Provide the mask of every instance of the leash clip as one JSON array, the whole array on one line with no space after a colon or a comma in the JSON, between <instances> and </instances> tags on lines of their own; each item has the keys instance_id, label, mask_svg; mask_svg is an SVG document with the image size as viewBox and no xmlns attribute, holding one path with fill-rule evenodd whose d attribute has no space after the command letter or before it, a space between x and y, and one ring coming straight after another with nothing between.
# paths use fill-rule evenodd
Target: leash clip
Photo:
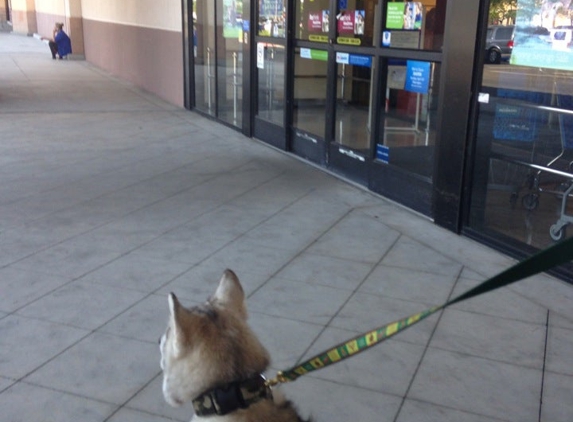
<instances>
[{"instance_id":1,"label":"leash clip","mask_svg":"<svg viewBox=\"0 0 573 422\"><path fill-rule=\"evenodd\" d=\"M288 382L291 381L284 376L282 371L279 371L275 377L267 380L265 381L265 385L269 388L271 388L279 384Z\"/></svg>"}]
</instances>

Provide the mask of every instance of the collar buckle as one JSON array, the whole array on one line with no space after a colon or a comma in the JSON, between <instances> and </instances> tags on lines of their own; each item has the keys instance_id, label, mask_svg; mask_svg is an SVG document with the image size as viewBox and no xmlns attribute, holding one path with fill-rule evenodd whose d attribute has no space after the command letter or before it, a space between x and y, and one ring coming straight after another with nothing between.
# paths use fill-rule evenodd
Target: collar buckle
<instances>
[{"instance_id":1,"label":"collar buckle","mask_svg":"<svg viewBox=\"0 0 573 422\"><path fill-rule=\"evenodd\" d=\"M261 374L246 380L231 383L217 387L202 394L193 400L193 406L197 416L207 416L215 414L221 416L240 409L246 409L251 405L263 399L272 397L272 393L266 383L266 379Z\"/></svg>"}]
</instances>

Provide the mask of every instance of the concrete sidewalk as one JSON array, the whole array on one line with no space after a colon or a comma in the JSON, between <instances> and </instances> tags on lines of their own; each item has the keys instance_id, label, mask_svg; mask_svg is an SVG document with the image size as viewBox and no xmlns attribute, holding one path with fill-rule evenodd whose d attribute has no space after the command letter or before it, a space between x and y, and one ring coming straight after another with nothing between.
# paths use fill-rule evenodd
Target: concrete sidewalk
<instances>
[{"instance_id":1,"label":"concrete sidewalk","mask_svg":"<svg viewBox=\"0 0 573 422\"><path fill-rule=\"evenodd\" d=\"M224 268L236 270L249 296L250 322L272 354L274 372L356 334L440 304L515 262L484 246L435 226L432 222L285 154L193 113L172 106L81 61L52 61L47 45L33 38L0 33L0 398L0 419L4 422L128 422L189 421L192 408L171 409L162 398L157 340L165 326L168 311L166 293L174 290L185 304L202 301L212 293ZM402 422L573 421L573 287L546 275L541 275L444 310L374 349L284 386L304 415L312 414L316 421Z\"/></svg>"}]
</instances>

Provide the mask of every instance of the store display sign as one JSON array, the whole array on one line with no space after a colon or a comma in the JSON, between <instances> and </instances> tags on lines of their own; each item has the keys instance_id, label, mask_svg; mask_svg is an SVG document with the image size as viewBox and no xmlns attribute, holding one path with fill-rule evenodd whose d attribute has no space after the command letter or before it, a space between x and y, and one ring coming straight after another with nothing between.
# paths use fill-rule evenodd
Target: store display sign
<instances>
[{"instance_id":1,"label":"store display sign","mask_svg":"<svg viewBox=\"0 0 573 422\"><path fill-rule=\"evenodd\" d=\"M329 10L322 10L320 11L310 11L308 17L308 26L307 28L309 32L329 32Z\"/></svg>"},{"instance_id":2,"label":"store display sign","mask_svg":"<svg viewBox=\"0 0 573 422\"><path fill-rule=\"evenodd\" d=\"M337 42L338 44L347 45L352 45L357 46L361 45L361 40L360 38L346 37L337 37Z\"/></svg>"},{"instance_id":3,"label":"store display sign","mask_svg":"<svg viewBox=\"0 0 573 422\"><path fill-rule=\"evenodd\" d=\"M309 12L308 23L308 31L311 32L322 32L322 13L321 11L318 11L314 12Z\"/></svg>"},{"instance_id":4,"label":"store display sign","mask_svg":"<svg viewBox=\"0 0 573 422\"><path fill-rule=\"evenodd\" d=\"M404 19L405 3L395 2L391 2L387 4L386 29L403 29L404 25Z\"/></svg>"},{"instance_id":5,"label":"store display sign","mask_svg":"<svg viewBox=\"0 0 573 422\"><path fill-rule=\"evenodd\" d=\"M301 48L300 51L300 57L306 59L310 59L323 61L327 61L328 57L328 52L324 50L318 50L306 48Z\"/></svg>"},{"instance_id":6,"label":"store display sign","mask_svg":"<svg viewBox=\"0 0 573 422\"><path fill-rule=\"evenodd\" d=\"M341 14L338 18L338 34L354 34L354 14L346 12L341 12Z\"/></svg>"},{"instance_id":7,"label":"store display sign","mask_svg":"<svg viewBox=\"0 0 573 422\"><path fill-rule=\"evenodd\" d=\"M376 149L376 158L382 162L388 164L389 164L389 147L381 144L377 144Z\"/></svg>"},{"instance_id":8,"label":"store display sign","mask_svg":"<svg viewBox=\"0 0 573 422\"><path fill-rule=\"evenodd\" d=\"M387 4L386 29L392 29L417 30L421 31L424 7L421 2L415 2L409 1L404 3L398 2L391 2Z\"/></svg>"},{"instance_id":9,"label":"store display sign","mask_svg":"<svg viewBox=\"0 0 573 422\"><path fill-rule=\"evenodd\" d=\"M347 64L355 66L368 67L372 67L372 57L370 56L354 54L344 53L340 52L336 54L336 62L340 64Z\"/></svg>"},{"instance_id":10,"label":"store display sign","mask_svg":"<svg viewBox=\"0 0 573 422\"><path fill-rule=\"evenodd\" d=\"M427 62L416 61L408 60L406 67L406 80L404 89L407 91L423 94L427 94L429 89L430 75L430 67L431 63Z\"/></svg>"},{"instance_id":11,"label":"store display sign","mask_svg":"<svg viewBox=\"0 0 573 422\"><path fill-rule=\"evenodd\" d=\"M406 65L388 65L387 88L392 89L396 89L403 90L405 86L406 78Z\"/></svg>"},{"instance_id":12,"label":"store display sign","mask_svg":"<svg viewBox=\"0 0 573 422\"><path fill-rule=\"evenodd\" d=\"M553 3L545 1L540 4L537 0L518 0L516 15L516 23L514 37L514 44L509 64L516 65L573 71L573 27L559 25L565 22L570 22L568 12L565 7L553 8L550 12L555 16L551 19L547 19L547 11L543 8L548 5L562 5L562 1Z\"/></svg>"},{"instance_id":13,"label":"store display sign","mask_svg":"<svg viewBox=\"0 0 573 422\"><path fill-rule=\"evenodd\" d=\"M258 43L257 46L257 68L262 69L264 69L264 64L265 48L265 44L263 43Z\"/></svg>"},{"instance_id":14,"label":"store display sign","mask_svg":"<svg viewBox=\"0 0 573 422\"><path fill-rule=\"evenodd\" d=\"M387 4L386 28L382 33L382 46L396 48L419 48L420 36L423 22L424 12L424 5L420 2L392 2Z\"/></svg>"},{"instance_id":15,"label":"store display sign","mask_svg":"<svg viewBox=\"0 0 573 422\"><path fill-rule=\"evenodd\" d=\"M343 34L364 35L364 28L365 10L347 10L341 12L337 17L337 30L339 34Z\"/></svg>"}]
</instances>

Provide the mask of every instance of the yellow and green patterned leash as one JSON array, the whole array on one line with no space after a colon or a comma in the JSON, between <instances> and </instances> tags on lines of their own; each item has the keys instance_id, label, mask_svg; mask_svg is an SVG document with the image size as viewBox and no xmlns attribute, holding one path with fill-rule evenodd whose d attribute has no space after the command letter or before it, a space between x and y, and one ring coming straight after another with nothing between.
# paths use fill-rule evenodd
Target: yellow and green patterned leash
<instances>
[{"instance_id":1,"label":"yellow and green patterned leash","mask_svg":"<svg viewBox=\"0 0 573 422\"><path fill-rule=\"evenodd\" d=\"M294 380L303 375L341 361L368 349L412 326L439 311L451 305L513 283L528 277L548 270L573 260L573 238L570 238L541 251L478 285L465 293L443 304L372 330L337 345L316 355L302 363L288 369L278 372L275 377L267 381L267 385L272 386Z\"/></svg>"}]
</instances>

